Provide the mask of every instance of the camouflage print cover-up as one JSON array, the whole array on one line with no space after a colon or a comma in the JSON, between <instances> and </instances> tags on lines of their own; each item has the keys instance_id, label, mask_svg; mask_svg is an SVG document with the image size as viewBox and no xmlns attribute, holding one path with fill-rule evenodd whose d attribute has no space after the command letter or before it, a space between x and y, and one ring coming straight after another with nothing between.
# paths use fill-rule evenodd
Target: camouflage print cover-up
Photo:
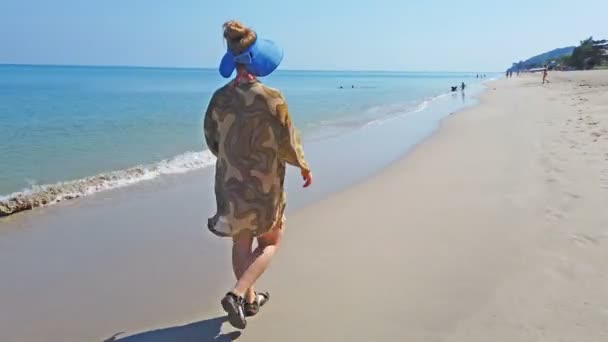
<instances>
[{"instance_id":1,"label":"camouflage print cover-up","mask_svg":"<svg viewBox=\"0 0 608 342\"><path fill-rule=\"evenodd\" d=\"M215 190L217 205L217 214L208 220L208 227L214 234L225 237L234 236L244 230L250 230L254 236L259 236L282 224L285 205L284 182L286 163L308 170L298 135L292 124L284 98L278 91L263 85L257 81L246 83L230 83L215 92L211 100L204 119L204 134L209 149L217 158L215 180Z\"/></svg>"}]
</instances>

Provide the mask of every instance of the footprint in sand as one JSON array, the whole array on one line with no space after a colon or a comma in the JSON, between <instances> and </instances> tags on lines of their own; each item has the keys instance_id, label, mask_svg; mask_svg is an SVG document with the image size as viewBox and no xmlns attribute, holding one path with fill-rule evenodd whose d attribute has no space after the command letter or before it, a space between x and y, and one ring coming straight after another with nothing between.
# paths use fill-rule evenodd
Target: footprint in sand
<instances>
[{"instance_id":1,"label":"footprint in sand","mask_svg":"<svg viewBox=\"0 0 608 342\"><path fill-rule=\"evenodd\" d=\"M603 169L601 170L600 179L600 187L604 189L608 189L608 169ZM608 156L606 156L606 160L608 161Z\"/></svg>"},{"instance_id":2,"label":"footprint in sand","mask_svg":"<svg viewBox=\"0 0 608 342\"><path fill-rule=\"evenodd\" d=\"M554 259L553 266L546 270L546 272L553 275L561 278L564 277L568 279L577 279L581 277L588 277L597 275L597 269L591 265L582 262L578 262L575 258L570 258L563 256L557 256L552 259Z\"/></svg>"},{"instance_id":3,"label":"footprint in sand","mask_svg":"<svg viewBox=\"0 0 608 342\"><path fill-rule=\"evenodd\" d=\"M558 181L558 180L552 177L548 177L545 181L547 184L551 184L559 182Z\"/></svg>"},{"instance_id":4,"label":"footprint in sand","mask_svg":"<svg viewBox=\"0 0 608 342\"><path fill-rule=\"evenodd\" d=\"M564 215L562 213L555 209L550 207L547 207L545 210L545 218L552 221L560 221L564 219Z\"/></svg>"},{"instance_id":5,"label":"footprint in sand","mask_svg":"<svg viewBox=\"0 0 608 342\"><path fill-rule=\"evenodd\" d=\"M569 236L570 240L580 245L599 245L600 242L599 239L583 233L574 233Z\"/></svg>"},{"instance_id":6,"label":"footprint in sand","mask_svg":"<svg viewBox=\"0 0 608 342\"><path fill-rule=\"evenodd\" d=\"M582 197L579 195L574 193L568 192L564 192L564 194L570 198L575 199L579 199Z\"/></svg>"},{"instance_id":7,"label":"footprint in sand","mask_svg":"<svg viewBox=\"0 0 608 342\"><path fill-rule=\"evenodd\" d=\"M578 141L574 139L567 139L567 142L572 145L578 145Z\"/></svg>"}]
</instances>

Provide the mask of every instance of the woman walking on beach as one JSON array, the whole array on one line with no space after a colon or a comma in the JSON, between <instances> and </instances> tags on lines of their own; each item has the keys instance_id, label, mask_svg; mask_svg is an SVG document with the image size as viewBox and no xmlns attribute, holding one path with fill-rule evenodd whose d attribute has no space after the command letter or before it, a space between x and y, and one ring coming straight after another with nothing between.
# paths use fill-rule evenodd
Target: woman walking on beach
<instances>
[{"instance_id":1,"label":"woman walking on beach","mask_svg":"<svg viewBox=\"0 0 608 342\"><path fill-rule=\"evenodd\" d=\"M298 167L305 182L303 187L308 187L312 181L310 169L305 161L298 135L291 121L285 100L279 91L262 85L256 77L269 75L277 68L283 57L282 50L272 41L259 39L255 32L235 20L224 23L223 33L228 49L221 61L219 71L223 77L229 78L236 68L236 78L215 92L206 111L204 122L204 135L209 149L217 157L215 183L217 214L208 220L208 230L219 236L232 238L232 266L237 282L221 301L230 323L238 329L246 328L246 316L254 316L269 299L269 293L256 293L253 285L266 269L280 244L284 229L283 223L286 200L283 187L287 163ZM257 248L253 249L253 239L257 239Z\"/></svg>"}]
</instances>

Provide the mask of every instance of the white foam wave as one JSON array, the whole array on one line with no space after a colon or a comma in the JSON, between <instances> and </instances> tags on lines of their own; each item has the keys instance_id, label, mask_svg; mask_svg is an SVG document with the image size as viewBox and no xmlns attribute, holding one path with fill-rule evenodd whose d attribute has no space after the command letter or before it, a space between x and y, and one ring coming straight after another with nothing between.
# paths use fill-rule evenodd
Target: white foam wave
<instances>
[{"instance_id":1,"label":"white foam wave","mask_svg":"<svg viewBox=\"0 0 608 342\"><path fill-rule=\"evenodd\" d=\"M450 93L443 93L436 96L426 98L420 102L414 107L409 107L401 108L401 110L392 110L389 115L385 115L381 117L371 121L366 124L366 126L381 124L394 120L404 115L412 113L418 113L423 111L427 109L430 104L440 99L450 95Z\"/></svg>"},{"instance_id":2,"label":"white foam wave","mask_svg":"<svg viewBox=\"0 0 608 342\"><path fill-rule=\"evenodd\" d=\"M360 116L330 119L306 124L309 129L320 129L324 131L330 130L329 136L340 135L333 130L350 129L358 129L364 127L383 123L387 121L395 119L407 114L423 112L431 103L437 100L450 95L449 91L435 96L425 98L418 102L412 103L397 103L375 106L368 108ZM325 137L328 135L316 132L317 137Z\"/></svg>"},{"instance_id":3,"label":"white foam wave","mask_svg":"<svg viewBox=\"0 0 608 342\"><path fill-rule=\"evenodd\" d=\"M420 112L424 110L428 107L429 101L427 101L425 100L417 106L413 112L416 113Z\"/></svg>"},{"instance_id":4,"label":"white foam wave","mask_svg":"<svg viewBox=\"0 0 608 342\"><path fill-rule=\"evenodd\" d=\"M187 152L171 158L149 165L142 165L123 170L113 171L82 179L45 185L33 185L22 191L0 197L0 216L7 215L20 211L26 210L92 194L103 191L129 186L144 181L153 179L163 175L178 174L214 165L215 158L209 150L198 152Z\"/></svg>"}]
</instances>

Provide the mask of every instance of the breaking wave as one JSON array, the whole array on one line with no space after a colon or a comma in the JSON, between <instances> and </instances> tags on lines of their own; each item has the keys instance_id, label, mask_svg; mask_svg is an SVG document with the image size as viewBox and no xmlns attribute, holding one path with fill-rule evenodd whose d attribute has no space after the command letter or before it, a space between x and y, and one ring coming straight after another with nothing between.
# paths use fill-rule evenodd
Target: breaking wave
<instances>
[{"instance_id":1,"label":"breaking wave","mask_svg":"<svg viewBox=\"0 0 608 342\"><path fill-rule=\"evenodd\" d=\"M4 196L0 196L0 217L10 215L18 212L52 204L112 189L124 187L156 178L162 175L178 174L210 166L215 163L215 158L209 150L197 152L187 152L168 159L163 160L153 164L136 166L131 168L103 173L91 177L45 185L33 185L21 191Z\"/></svg>"}]
</instances>

